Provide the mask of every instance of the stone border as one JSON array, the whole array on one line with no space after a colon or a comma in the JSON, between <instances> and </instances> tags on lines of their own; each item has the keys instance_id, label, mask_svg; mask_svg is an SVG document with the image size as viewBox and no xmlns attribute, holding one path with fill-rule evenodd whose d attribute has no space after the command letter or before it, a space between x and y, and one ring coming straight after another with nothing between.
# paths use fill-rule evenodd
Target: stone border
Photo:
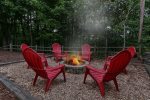
<instances>
[{"instance_id":1,"label":"stone border","mask_svg":"<svg viewBox=\"0 0 150 100\"><path fill-rule=\"evenodd\" d=\"M77 66L72 65L64 64L64 61L61 61L60 63L65 65L65 72L75 74L83 74L85 71L85 66L86 66L90 63L88 61L84 60L82 61L86 62L82 65L75 65Z\"/></svg>"},{"instance_id":2,"label":"stone border","mask_svg":"<svg viewBox=\"0 0 150 100\"><path fill-rule=\"evenodd\" d=\"M19 86L15 83L9 80L7 77L1 75L3 74L0 74L0 75L0 82L10 91L20 100L37 100L37 98L32 97L29 92L24 90Z\"/></svg>"}]
</instances>

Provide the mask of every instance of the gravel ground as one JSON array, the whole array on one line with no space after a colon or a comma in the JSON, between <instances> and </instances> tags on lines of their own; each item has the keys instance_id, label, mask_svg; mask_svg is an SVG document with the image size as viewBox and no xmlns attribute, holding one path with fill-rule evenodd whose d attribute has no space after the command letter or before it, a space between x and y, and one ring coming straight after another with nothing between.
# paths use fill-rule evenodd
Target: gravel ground
<instances>
[{"instance_id":1,"label":"gravel ground","mask_svg":"<svg viewBox=\"0 0 150 100\"><path fill-rule=\"evenodd\" d=\"M86 84L83 84L83 79L84 75L82 74L79 75L66 73L66 75L67 81L65 82L63 81L63 77L61 73L53 82L50 90L46 93L44 91L45 82L43 78L38 78L36 85L37 86L32 86L32 81L34 78L35 73L31 69L27 69L27 66L25 62L8 65L1 67L0 68L0 72L10 78L9 79L13 81L19 85L24 89L29 91L30 92L32 96L39 98L39 100L101 100L99 99L106 100L149 100L150 98L150 78L145 70L144 66L143 66L139 61L135 60L129 64L127 68L128 74L126 75L122 73L117 78L119 86L120 91L118 93L116 90L114 85L112 81L109 82L105 84L105 97L103 98L101 97L100 92L97 85L89 75L87 78ZM95 61L91 63L94 67L98 67L99 68L101 67L103 62L101 61ZM55 64L52 59L48 58L48 62L53 65L55 65Z\"/></svg>"}]
</instances>

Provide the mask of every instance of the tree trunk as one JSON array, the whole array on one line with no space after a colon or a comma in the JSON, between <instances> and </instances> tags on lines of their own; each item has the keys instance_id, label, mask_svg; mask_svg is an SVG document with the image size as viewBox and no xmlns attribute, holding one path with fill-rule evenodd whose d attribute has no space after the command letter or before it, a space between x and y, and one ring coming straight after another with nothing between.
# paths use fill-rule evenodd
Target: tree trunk
<instances>
[{"instance_id":1,"label":"tree trunk","mask_svg":"<svg viewBox=\"0 0 150 100\"><path fill-rule=\"evenodd\" d=\"M139 54L138 55L141 60L142 45L141 39L142 41L141 37L142 39L142 34L143 24L144 16L144 12L145 0L141 0L140 3L140 25L139 29L138 38L139 50Z\"/></svg>"}]
</instances>

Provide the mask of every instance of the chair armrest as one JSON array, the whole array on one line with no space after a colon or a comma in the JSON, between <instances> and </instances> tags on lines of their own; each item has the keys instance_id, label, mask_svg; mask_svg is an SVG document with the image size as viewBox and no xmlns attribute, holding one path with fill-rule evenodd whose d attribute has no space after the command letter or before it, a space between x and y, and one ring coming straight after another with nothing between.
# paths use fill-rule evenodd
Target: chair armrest
<instances>
[{"instance_id":1,"label":"chair armrest","mask_svg":"<svg viewBox=\"0 0 150 100\"><path fill-rule=\"evenodd\" d=\"M51 55L47 55L46 58L53 57L53 55L49 54Z\"/></svg>"},{"instance_id":2,"label":"chair armrest","mask_svg":"<svg viewBox=\"0 0 150 100\"><path fill-rule=\"evenodd\" d=\"M92 53L90 52L91 53L86 53L81 55L81 56L85 55L83 56L91 56Z\"/></svg>"},{"instance_id":3,"label":"chair armrest","mask_svg":"<svg viewBox=\"0 0 150 100\"><path fill-rule=\"evenodd\" d=\"M61 53L59 52L52 51L53 54L56 54L61 55Z\"/></svg>"},{"instance_id":4,"label":"chair armrest","mask_svg":"<svg viewBox=\"0 0 150 100\"><path fill-rule=\"evenodd\" d=\"M107 72L103 69L100 69L94 68L90 65L89 65L85 67L87 68L86 69L94 71L100 73L105 74Z\"/></svg>"},{"instance_id":5,"label":"chair armrest","mask_svg":"<svg viewBox=\"0 0 150 100\"><path fill-rule=\"evenodd\" d=\"M107 61L107 59L104 64L104 68L102 69L106 70L107 70L107 69L110 64L110 60Z\"/></svg>"},{"instance_id":6,"label":"chair armrest","mask_svg":"<svg viewBox=\"0 0 150 100\"><path fill-rule=\"evenodd\" d=\"M93 52L90 52L90 56L92 53Z\"/></svg>"},{"instance_id":7,"label":"chair armrest","mask_svg":"<svg viewBox=\"0 0 150 100\"><path fill-rule=\"evenodd\" d=\"M115 56L109 56L105 59L104 68L103 68L105 71L110 64L111 59Z\"/></svg>"},{"instance_id":8,"label":"chair armrest","mask_svg":"<svg viewBox=\"0 0 150 100\"><path fill-rule=\"evenodd\" d=\"M46 69L46 71L54 71L59 69L63 69L64 68L64 64L59 64L61 65L58 65L55 67L48 66Z\"/></svg>"},{"instance_id":9,"label":"chair armrest","mask_svg":"<svg viewBox=\"0 0 150 100\"><path fill-rule=\"evenodd\" d=\"M68 55L69 54L65 52L64 54L63 54L56 52L53 51L54 55L57 55L59 57L64 57Z\"/></svg>"},{"instance_id":10,"label":"chair armrest","mask_svg":"<svg viewBox=\"0 0 150 100\"><path fill-rule=\"evenodd\" d=\"M68 52L67 51L63 51L65 52L62 54L67 56L68 54Z\"/></svg>"}]
</instances>

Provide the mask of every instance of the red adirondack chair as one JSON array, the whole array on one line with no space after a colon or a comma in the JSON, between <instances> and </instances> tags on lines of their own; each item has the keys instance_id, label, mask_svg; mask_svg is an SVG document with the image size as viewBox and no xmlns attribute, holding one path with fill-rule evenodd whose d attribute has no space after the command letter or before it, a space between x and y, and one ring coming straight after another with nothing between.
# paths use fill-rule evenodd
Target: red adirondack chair
<instances>
[{"instance_id":1,"label":"red adirondack chair","mask_svg":"<svg viewBox=\"0 0 150 100\"><path fill-rule=\"evenodd\" d=\"M86 66L86 70L84 78L84 84L86 79L86 78L88 74L96 81L99 88L102 96L104 96L105 92L104 87L104 82L107 82L113 80L116 87L117 91L119 91L117 82L116 78L118 74L119 74L123 71L130 61L131 59L131 55L129 51L127 50L123 50L113 57L109 63L108 65L107 63L107 69L99 69L95 68L90 65Z\"/></svg>"},{"instance_id":2,"label":"red adirondack chair","mask_svg":"<svg viewBox=\"0 0 150 100\"><path fill-rule=\"evenodd\" d=\"M81 59L82 59L86 60L90 62L91 60L91 50L90 52L91 46L88 44L84 44L82 47L82 52Z\"/></svg>"},{"instance_id":3,"label":"red adirondack chair","mask_svg":"<svg viewBox=\"0 0 150 100\"><path fill-rule=\"evenodd\" d=\"M134 46L131 46L127 48L127 51L128 49L131 54L132 58L136 55L136 50Z\"/></svg>"},{"instance_id":4,"label":"red adirondack chair","mask_svg":"<svg viewBox=\"0 0 150 100\"><path fill-rule=\"evenodd\" d=\"M132 59L136 54L136 50L134 46L131 46L126 49L130 52ZM109 64L109 62L113 57L114 56L108 56L106 59L104 67L105 70L105 65L106 67L108 62ZM123 72L126 74L127 74L127 72L125 68Z\"/></svg>"},{"instance_id":5,"label":"red adirondack chair","mask_svg":"<svg viewBox=\"0 0 150 100\"><path fill-rule=\"evenodd\" d=\"M30 66L34 71L36 74L33 82L33 86L34 86L38 77L39 76L45 79L47 79L45 87L45 92L47 92L53 80L61 73L63 73L64 79L64 81L66 81L64 69L64 65L62 64L60 64L54 67L50 66L44 67L41 59L42 59L35 51L30 48L26 48L24 52L26 57L28 60L27 60L30 65Z\"/></svg>"},{"instance_id":6,"label":"red adirondack chair","mask_svg":"<svg viewBox=\"0 0 150 100\"><path fill-rule=\"evenodd\" d=\"M20 45L22 46L20 47L22 52L22 54L24 58L28 65L28 69L30 65L27 61L29 59L25 58L24 50L30 47L26 44L24 43ZM48 66L47 60L44 53L38 53L41 57L42 62L46 65L44 66Z\"/></svg>"},{"instance_id":7,"label":"red adirondack chair","mask_svg":"<svg viewBox=\"0 0 150 100\"><path fill-rule=\"evenodd\" d=\"M62 60L63 57L67 57L67 53L66 52L63 54L61 49L62 49L60 44L58 43L54 43L53 42L52 47L53 56L56 62L60 62L58 61Z\"/></svg>"}]
</instances>

